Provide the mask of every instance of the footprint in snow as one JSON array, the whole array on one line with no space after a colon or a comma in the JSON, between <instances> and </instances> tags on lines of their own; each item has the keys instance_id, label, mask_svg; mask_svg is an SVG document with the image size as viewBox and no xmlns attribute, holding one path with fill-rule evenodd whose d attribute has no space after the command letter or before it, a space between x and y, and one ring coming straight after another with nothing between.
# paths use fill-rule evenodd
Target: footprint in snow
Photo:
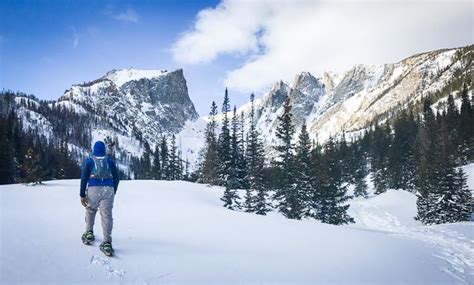
<instances>
[{"instance_id":1,"label":"footprint in snow","mask_svg":"<svg viewBox=\"0 0 474 285\"><path fill-rule=\"evenodd\" d=\"M114 277L119 278L123 278L125 274L124 270L114 268L110 263L111 263L109 258L95 255L92 255L90 262L91 264L96 265L103 266L106 271L107 276L109 279Z\"/></svg>"}]
</instances>

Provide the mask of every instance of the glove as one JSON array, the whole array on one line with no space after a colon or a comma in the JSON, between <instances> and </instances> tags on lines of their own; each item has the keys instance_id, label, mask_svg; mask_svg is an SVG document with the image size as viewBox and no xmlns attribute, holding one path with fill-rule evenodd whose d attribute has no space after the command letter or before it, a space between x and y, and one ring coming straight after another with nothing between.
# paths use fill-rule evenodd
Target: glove
<instances>
[{"instance_id":1,"label":"glove","mask_svg":"<svg viewBox=\"0 0 474 285\"><path fill-rule=\"evenodd\" d=\"M81 200L81 204L85 207L89 206L88 205L88 201L89 202L87 197L81 197L80 202Z\"/></svg>"}]
</instances>

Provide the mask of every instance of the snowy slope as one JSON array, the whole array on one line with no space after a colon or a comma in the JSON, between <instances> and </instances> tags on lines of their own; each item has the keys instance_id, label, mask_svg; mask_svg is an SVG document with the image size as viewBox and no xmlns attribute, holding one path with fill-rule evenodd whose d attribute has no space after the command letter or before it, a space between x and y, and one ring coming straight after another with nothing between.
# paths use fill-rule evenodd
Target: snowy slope
<instances>
[{"instance_id":1,"label":"snowy slope","mask_svg":"<svg viewBox=\"0 0 474 285\"><path fill-rule=\"evenodd\" d=\"M383 116L395 108L405 108L418 102L428 95L436 93L446 87L460 74L469 74L472 64L472 56L474 46L433 51L415 55L395 63L389 63L381 65L357 65L347 71L337 74L326 72L319 77L307 72L296 74L292 82L277 81L270 90L255 100L256 125L262 137L268 155L272 157L273 146L277 143L276 134L277 118L283 111L283 104L286 98L290 98L293 107L292 112L297 131L302 127L303 122L307 124L311 139L323 142L331 136L338 136L344 131L349 135L355 136L374 122L385 120ZM153 148L160 140L162 135L176 134L183 153L183 159L188 158L193 167L197 161L199 152L204 144L204 133L207 117L199 117L189 96L183 70L168 71L164 70L144 70L130 68L111 71L96 80L87 83L73 85L58 100L51 103L68 109L80 114L91 114L98 122L94 128L94 139L99 138L101 134L106 134L113 138L118 137L123 157L119 157L126 165L128 156L142 154L145 141ZM25 128L35 128L47 137L51 136L52 125L40 113L23 108L19 113L25 122ZM243 112L246 117L246 128L249 127L250 104L245 104L238 109L238 115ZM445 99L441 98L437 105ZM217 119L223 118L221 113Z\"/></svg>"},{"instance_id":2,"label":"snowy slope","mask_svg":"<svg viewBox=\"0 0 474 285\"><path fill-rule=\"evenodd\" d=\"M275 150L271 147L277 143L276 135L277 117L283 113L283 103L288 97L292 104L293 121L298 132L304 122L308 127L310 138L323 143L331 136L339 136L345 131L350 141L351 136L355 136L375 122L385 120L381 117L395 108L406 108L419 102L424 98L441 90L451 82L460 73L468 74L470 70L470 64L474 46L433 51L415 55L395 63L389 63L381 65L356 65L352 68L340 74L325 72L321 78L307 72L298 73L292 82L278 81L265 93L254 102L255 110L256 126L262 136L267 154L271 156ZM250 104L245 104L237 110L238 114L244 112L248 123L250 115ZM222 120L222 113L216 119Z\"/></svg>"},{"instance_id":3,"label":"snowy slope","mask_svg":"<svg viewBox=\"0 0 474 285\"><path fill-rule=\"evenodd\" d=\"M80 240L84 227L84 209L80 206L78 193L79 181L75 180L48 181L44 186L5 185L0 187L1 217L1 261L0 284L12 284L30 282L69 284L74 282L95 283L102 282L148 284L167 283L233 284L252 283L325 284L329 283L414 284L473 284L474 249L474 223L461 223L429 227L421 226L411 219L415 211L415 196L402 191L391 191L373 198L352 201L351 212L358 224L348 226L325 225L313 220L293 221L273 212L266 216L231 211L222 207L220 199L224 189L186 182L148 181L123 181L116 197L114 212L115 226L113 234L117 257L105 258L96 247L101 240L100 220L97 216L96 232L98 239L94 246L83 246Z\"/></svg>"}]
</instances>

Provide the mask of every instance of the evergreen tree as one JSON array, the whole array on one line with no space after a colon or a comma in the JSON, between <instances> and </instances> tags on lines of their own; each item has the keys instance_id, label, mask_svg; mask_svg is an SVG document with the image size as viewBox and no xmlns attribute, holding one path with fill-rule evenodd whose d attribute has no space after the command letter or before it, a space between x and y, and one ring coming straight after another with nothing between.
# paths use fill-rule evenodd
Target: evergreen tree
<instances>
[{"instance_id":1,"label":"evergreen tree","mask_svg":"<svg viewBox=\"0 0 474 285\"><path fill-rule=\"evenodd\" d=\"M352 154L353 154L347 144L345 131L344 133L344 130L341 136L341 141L339 142L338 149L339 159L341 167L342 173L342 177L343 181L348 183L352 183L354 182L353 175L354 177L353 160Z\"/></svg>"},{"instance_id":2,"label":"evergreen tree","mask_svg":"<svg viewBox=\"0 0 474 285\"><path fill-rule=\"evenodd\" d=\"M160 155L160 151L158 145L158 143L155 147L155 151L153 153L152 175L152 178L155 180L161 180L162 178L161 168Z\"/></svg>"},{"instance_id":3,"label":"evergreen tree","mask_svg":"<svg viewBox=\"0 0 474 285\"><path fill-rule=\"evenodd\" d=\"M68 142L66 141L60 144L59 150L56 155L57 159L56 166L59 170L59 175L53 178L63 179L80 178L80 169L76 162L72 158L68 149ZM36 148L40 151L45 148L38 140ZM42 169L48 169L45 167L41 166ZM38 155L43 158L45 155Z\"/></svg>"},{"instance_id":4,"label":"evergreen tree","mask_svg":"<svg viewBox=\"0 0 474 285\"><path fill-rule=\"evenodd\" d=\"M394 122L394 137L388 153L388 172L390 176L390 188L397 189L402 189L415 192L416 186L416 180L413 174L416 173L416 162L414 149L417 132L417 128L413 114L409 114L403 110Z\"/></svg>"},{"instance_id":5,"label":"evergreen tree","mask_svg":"<svg viewBox=\"0 0 474 285\"><path fill-rule=\"evenodd\" d=\"M274 197L278 204L278 210L286 217L292 219L301 219L303 212L303 206L296 187L294 179L295 178L294 165L294 146L292 142L294 133L295 132L292 120L291 105L289 97L287 97L283 106L283 114L278 117L279 124L276 131L276 136L280 141L282 143L275 147L279 155L279 160L277 163L282 170L283 176L281 182L281 187L276 192Z\"/></svg>"},{"instance_id":6,"label":"evergreen tree","mask_svg":"<svg viewBox=\"0 0 474 285\"><path fill-rule=\"evenodd\" d=\"M180 163L179 158L177 154L177 151L176 136L173 134L171 138L171 143L169 152L168 173L168 180L175 180L179 179L180 174L179 173L180 169L179 165Z\"/></svg>"},{"instance_id":7,"label":"evergreen tree","mask_svg":"<svg viewBox=\"0 0 474 285\"><path fill-rule=\"evenodd\" d=\"M461 95L462 101L460 115L459 136L459 140L458 140L461 145L461 151L460 149L462 163L466 164L474 158L474 145L472 137L474 128L471 118L473 117L473 113L470 99L468 93L467 85L464 83Z\"/></svg>"},{"instance_id":8,"label":"evergreen tree","mask_svg":"<svg viewBox=\"0 0 474 285\"><path fill-rule=\"evenodd\" d=\"M144 146L144 151L141 160L141 168L140 179L151 179L151 152L149 144L145 141Z\"/></svg>"},{"instance_id":9,"label":"evergreen tree","mask_svg":"<svg viewBox=\"0 0 474 285\"><path fill-rule=\"evenodd\" d=\"M256 212L257 214L264 215L270 211L270 206L267 200L268 195L263 182L264 158L264 153L263 144L259 134L256 128L254 104L254 94L251 94L250 98L251 102L250 127L248 135L246 156L249 187L246 191L244 206L245 212ZM253 192L257 193L254 196Z\"/></svg>"},{"instance_id":10,"label":"evergreen tree","mask_svg":"<svg viewBox=\"0 0 474 285\"><path fill-rule=\"evenodd\" d=\"M228 91L226 87L222 109L223 117L221 131L219 135L218 144L218 156L219 160L218 177L218 181L219 185L225 186L229 178L229 174L231 165L231 138L230 134L228 113L230 112L230 106L229 102Z\"/></svg>"},{"instance_id":11,"label":"evergreen tree","mask_svg":"<svg viewBox=\"0 0 474 285\"><path fill-rule=\"evenodd\" d=\"M431 212L430 209L431 206L430 201L437 187L438 179L435 162L438 161L435 152L435 145L437 141L437 126L435 117L431 107L431 102L429 99L425 99L423 109L423 120L419 124L418 134L416 140L416 158L418 166L416 176L418 193L417 191L417 215L415 219L422 221L432 220L429 216Z\"/></svg>"},{"instance_id":12,"label":"evergreen tree","mask_svg":"<svg viewBox=\"0 0 474 285\"><path fill-rule=\"evenodd\" d=\"M168 147L167 143L166 136L163 136L161 142L161 148L160 146L161 152L161 156L160 154L161 162L161 179L168 180L170 180L169 162L169 158Z\"/></svg>"},{"instance_id":13,"label":"evergreen tree","mask_svg":"<svg viewBox=\"0 0 474 285\"><path fill-rule=\"evenodd\" d=\"M240 184L240 189L249 189L248 173L247 166L248 165L247 161L247 157L245 151L245 128L244 130L245 125L244 121L245 119L243 111L238 119L239 119L237 123L237 129L238 131L236 135L237 139L237 148L239 149L238 154L239 152L239 158L236 162L236 175L238 180Z\"/></svg>"},{"instance_id":14,"label":"evergreen tree","mask_svg":"<svg viewBox=\"0 0 474 285\"><path fill-rule=\"evenodd\" d=\"M346 203L350 197L346 194L347 188L342 180L342 172L341 167L338 161L338 156L334 142L331 137L328 142L325 144L322 162L322 166L320 170L319 186L315 196L317 208L316 209L315 218L325 223L338 225L343 224L352 223L355 221L346 213L349 207Z\"/></svg>"},{"instance_id":15,"label":"evergreen tree","mask_svg":"<svg viewBox=\"0 0 474 285\"><path fill-rule=\"evenodd\" d=\"M314 185L306 203L308 207L306 215L315 218L320 209L321 189L320 189L322 182L322 177L324 173L324 166L323 159L322 146L318 143L313 142L313 146L310 153L311 167L310 171Z\"/></svg>"},{"instance_id":16,"label":"evergreen tree","mask_svg":"<svg viewBox=\"0 0 474 285\"><path fill-rule=\"evenodd\" d=\"M425 212L418 218L425 224L435 224L451 222L467 221L470 217L472 202L472 196L470 191L467 187L466 178L464 173L461 168L457 169L454 152L450 145L450 131L448 131L449 119L448 112L441 119L439 132L435 150L436 160L432 162L435 166L436 187L432 188L428 195L418 197L418 204L425 207Z\"/></svg>"},{"instance_id":17,"label":"evergreen tree","mask_svg":"<svg viewBox=\"0 0 474 285\"><path fill-rule=\"evenodd\" d=\"M220 200L224 201L224 207L234 210L234 207L239 207L239 197L237 193L236 189L242 189L242 182L239 178L238 171L238 166L240 161L243 160L243 155L238 133L238 118L236 112L236 107L234 106L232 119L231 124L232 127L230 155L230 162L228 172L228 179L226 182L226 188L223 196Z\"/></svg>"},{"instance_id":18,"label":"evergreen tree","mask_svg":"<svg viewBox=\"0 0 474 285\"><path fill-rule=\"evenodd\" d=\"M0 138L1 136L0 143L0 184L8 184L14 182L14 163L13 148L13 144L8 134L8 128L9 126L5 117L0 117Z\"/></svg>"},{"instance_id":19,"label":"evergreen tree","mask_svg":"<svg viewBox=\"0 0 474 285\"><path fill-rule=\"evenodd\" d=\"M311 144L305 123L304 122L298 137L298 142L296 147L295 166L295 199L299 200L298 204L300 204L301 212L301 217L306 216L310 216L310 212L311 206L309 203L312 197L316 183L312 172L313 165L311 163Z\"/></svg>"},{"instance_id":20,"label":"evergreen tree","mask_svg":"<svg viewBox=\"0 0 474 285\"><path fill-rule=\"evenodd\" d=\"M24 181L26 183L41 184L44 179L46 173L45 172L41 167L41 159L37 152L33 148L29 148L25 156L25 162L23 166L25 174L26 174Z\"/></svg>"},{"instance_id":21,"label":"evergreen tree","mask_svg":"<svg viewBox=\"0 0 474 285\"><path fill-rule=\"evenodd\" d=\"M354 166L354 172L353 176L355 185L354 194L355 197L363 197L367 198L368 194L367 192L368 186L367 187L366 177L368 174L367 158L365 153L364 153L362 145L357 144L359 143L354 143L352 149L353 152L352 157L354 158L353 162Z\"/></svg>"},{"instance_id":22,"label":"evergreen tree","mask_svg":"<svg viewBox=\"0 0 474 285\"><path fill-rule=\"evenodd\" d=\"M206 143L203 162L201 166L201 174L200 181L204 183L208 183L212 185L217 185L218 180L217 179L219 167L218 160L218 148L216 136L216 128L217 124L215 118L217 114L217 104L213 101L211 106L211 110L209 114L209 121L206 127L206 131L205 135Z\"/></svg>"},{"instance_id":23,"label":"evergreen tree","mask_svg":"<svg viewBox=\"0 0 474 285\"><path fill-rule=\"evenodd\" d=\"M375 193L378 194L385 192L389 188L389 183L388 162L389 162L387 154L391 143L390 132L390 127L387 122L384 127L376 125L374 130L372 134L371 157L371 164L372 180L374 184L375 189Z\"/></svg>"},{"instance_id":24,"label":"evergreen tree","mask_svg":"<svg viewBox=\"0 0 474 285\"><path fill-rule=\"evenodd\" d=\"M243 150L242 146L242 142L240 140L239 131L239 121L238 117L236 113L236 107L234 106L232 119L231 123L232 129L230 149L230 162L228 172L228 179L226 184L229 188L234 189L243 189L243 181L239 173L240 169L239 168L242 164L242 160L244 160Z\"/></svg>"}]
</instances>

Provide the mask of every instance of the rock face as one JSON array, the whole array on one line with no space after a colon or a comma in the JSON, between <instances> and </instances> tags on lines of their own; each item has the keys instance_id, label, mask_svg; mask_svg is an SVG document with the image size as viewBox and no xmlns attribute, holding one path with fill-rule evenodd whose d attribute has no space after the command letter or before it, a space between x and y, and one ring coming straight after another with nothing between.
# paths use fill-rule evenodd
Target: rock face
<instances>
[{"instance_id":1,"label":"rock face","mask_svg":"<svg viewBox=\"0 0 474 285\"><path fill-rule=\"evenodd\" d=\"M462 73L469 74L472 65L473 45L468 47L434 51L412 56L397 63L380 65L357 65L347 71L340 74L329 72L324 73L322 78L318 78L307 72L303 72L297 75L292 83L278 82L262 97L255 101L257 127L260 131L267 147L268 152L273 152L271 147L275 142L275 131L277 124L277 116L283 112L283 103L288 96L293 106L293 116L297 131L306 122L312 139L323 142L329 138L342 133L356 133L387 117L393 108L405 108L420 102L423 98L440 92ZM246 104L239 109L239 113L243 111L249 115L250 105Z\"/></svg>"},{"instance_id":2,"label":"rock face","mask_svg":"<svg viewBox=\"0 0 474 285\"><path fill-rule=\"evenodd\" d=\"M202 140L202 131L205 127L189 97L187 85L181 68L175 71L157 70L142 70L130 68L109 71L106 75L96 80L86 83L74 85L66 91L58 100L42 104L43 108L28 108L40 102L30 99L30 104L22 104L18 109L25 128L33 129L42 133L48 138L53 138L59 135L55 130L61 122L61 118L52 117L49 121L47 113L61 108L82 116L79 125L83 127L68 131L74 133L73 137L83 137L90 141L84 142L80 145L69 139L69 147L81 155L75 156L78 160L87 153L94 141L108 139L115 141L115 155L122 164L123 169L127 169L131 162L131 157L141 157L147 143L153 149L161 140L164 135L168 137L173 134L177 135L177 143L182 146L180 150L184 159L189 157L190 161L196 160L197 154L189 145L190 142L199 147ZM28 98L17 98L24 101ZM187 142L181 142L181 137Z\"/></svg>"},{"instance_id":3,"label":"rock face","mask_svg":"<svg viewBox=\"0 0 474 285\"><path fill-rule=\"evenodd\" d=\"M467 77L472 71L472 58L474 45L462 48L441 50L415 55L396 63L380 65L357 65L347 71L340 74L325 72L321 79L308 72L297 74L291 83L280 81L274 84L266 94L255 100L255 112L256 126L263 138L267 153L273 155L273 147L277 142L275 134L278 123L277 117L283 112L283 103L288 97L293 105L292 113L297 132L305 122L312 139L323 142L331 136L339 135L343 132L355 134L374 123L388 118L394 108L406 108L420 102L423 98L440 92L461 76ZM104 76L91 82L71 86L57 101L49 105L68 109L79 114L86 114L87 122L93 121L90 130L75 130L79 132L90 131L91 141L109 136L118 142L119 156L126 164L131 156L140 157L146 142L153 148L163 135L176 134L178 143L183 153L183 159L188 159L193 165L197 160L199 151L204 145L204 133L207 117L199 117L189 96L185 78L181 69L173 71L159 70L140 70L131 68L111 71ZM38 113L37 109L22 107L18 112L27 127L36 126L39 132L44 132L47 137L51 137L55 122L49 122L44 114ZM239 114L243 112L248 123L250 112L250 104L246 104L237 110ZM32 106L39 103L29 99Z\"/></svg>"},{"instance_id":4,"label":"rock face","mask_svg":"<svg viewBox=\"0 0 474 285\"><path fill-rule=\"evenodd\" d=\"M182 130L187 120L195 121L199 116L189 96L185 78L184 79L182 68L172 72L151 70L123 69L125 70L113 70L107 73L104 77L89 83L73 86L58 100L58 104L66 102L77 105L86 110L92 110L111 119L111 123L123 126L123 130L131 136L140 136L151 143L156 142L157 137L163 134L177 133Z\"/></svg>"}]
</instances>

